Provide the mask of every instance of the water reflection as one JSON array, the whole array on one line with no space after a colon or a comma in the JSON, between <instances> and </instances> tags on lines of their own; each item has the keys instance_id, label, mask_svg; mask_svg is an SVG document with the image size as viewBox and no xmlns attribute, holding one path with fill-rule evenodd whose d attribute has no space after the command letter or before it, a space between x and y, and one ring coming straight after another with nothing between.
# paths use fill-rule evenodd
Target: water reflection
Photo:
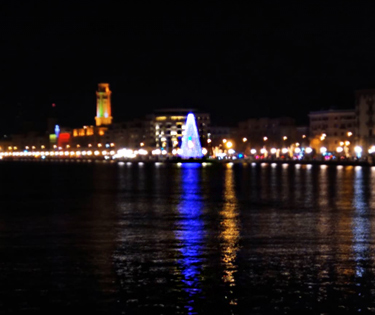
<instances>
[{"instance_id":1,"label":"water reflection","mask_svg":"<svg viewBox=\"0 0 375 315\"><path fill-rule=\"evenodd\" d=\"M189 297L187 308L189 314L195 314L193 305L195 296L196 298L202 290L200 277L202 262L202 245L204 241L204 225L201 218L202 212L202 206L200 182L201 170L199 164L191 163L184 163L181 167L181 201L178 206L179 218L176 230L176 236L180 243L179 249L182 255L178 262L181 266L182 280L184 284L183 289L188 293Z\"/></svg>"},{"instance_id":2,"label":"water reflection","mask_svg":"<svg viewBox=\"0 0 375 315\"><path fill-rule=\"evenodd\" d=\"M366 187L366 183L364 181L364 169L361 167L355 167L354 192L353 205L355 213L353 219L352 227L353 239L353 248L355 259L356 264L355 269L356 276L362 278L364 271L364 262L366 258L366 254L369 250L370 227L370 223L368 217L368 203L366 199L364 187Z\"/></svg>"},{"instance_id":3,"label":"water reflection","mask_svg":"<svg viewBox=\"0 0 375 315\"><path fill-rule=\"evenodd\" d=\"M229 304L233 305L237 305L237 299L233 295L233 288L235 285L235 279L234 275L237 271L238 267L236 264L236 258L239 247L238 241L240 236L239 231L238 214L237 199L235 194L233 169L228 167L225 173L224 196L224 203L223 208L220 214L221 216L221 234L220 236L222 240L222 263L224 267L223 282L229 284L230 288L228 299L229 299Z\"/></svg>"}]
</instances>

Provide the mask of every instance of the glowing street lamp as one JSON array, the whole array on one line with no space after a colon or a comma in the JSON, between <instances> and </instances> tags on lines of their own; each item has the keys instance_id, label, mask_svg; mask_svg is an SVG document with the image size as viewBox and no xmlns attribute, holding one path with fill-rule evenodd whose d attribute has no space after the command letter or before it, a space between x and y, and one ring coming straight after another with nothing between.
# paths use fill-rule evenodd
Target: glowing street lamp
<instances>
[{"instance_id":1,"label":"glowing street lamp","mask_svg":"<svg viewBox=\"0 0 375 315\"><path fill-rule=\"evenodd\" d=\"M354 149L354 150L356 154L357 158L360 158L362 153L362 147L358 146L357 145Z\"/></svg>"},{"instance_id":2,"label":"glowing street lamp","mask_svg":"<svg viewBox=\"0 0 375 315\"><path fill-rule=\"evenodd\" d=\"M283 139L284 141L288 139L287 136L284 136Z\"/></svg>"},{"instance_id":3,"label":"glowing street lamp","mask_svg":"<svg viewBox=\"0 0 375 315\"><path fill-rule=\"evenodd\" d=\"M247 140L247 138L245 137L241 140L244 142L248 141Z\"/></svg>"},{"instance_id":4,"label":"glowing street lamp","mask_svg":"<svg viewBox=\"0 0 375 315\"><path fill-rule=\"evenodd\" d=\"M251 149L250 152L252 154L256 154L256 149Z\"/></svg>"},{"instance_id":5,"label":"glowing street lamp","mask_svg":"<svg viewBox=\"0 0 375 315\"><path fill-rule=\"evenodd\" d=\"M226 144L226 146L228 149L232 148L233 145L232 142L228 141Z\"/></svg>"},{"instance_id":6,"label":"glowing street lamp","mask_svg":"<svg viewBox=\"0 0 375 315\"><path fill-rule=\"evenodd\" d=\"M263 137L263 141L267 141L268 139L268 137Z\"/></svg>"},{"instance_id":7,"label":"glowing street lamp","mask_svg":"<svg viewBox=\"0 0 375 315\"><path fill-rule=\"evenodd\" d=\"M348 137L350 137L354 134L350 131L348 131L347 134Z\"/></svg>"},{"instance_id":8,"label":"glowing street lamp","mask_svg":"<svg viewBox=\"0 0 375 315\"><path fill-rule=\"evenodd\" d=\"M307 147L305 150L305 151L307 154L311 154L313 150L311 147Z\"/></svg>"},{"instance_id":9,"label":"glowing street lamp","mask_svg":"<svg viewBox=\"0 0 375 315\"><path fill-rule=\"evenodd\" d=\"M339 154L340 153L343 152L343 148L340 146L341 147L337 147L336 150Z\"/></svg>"}]
</instances>

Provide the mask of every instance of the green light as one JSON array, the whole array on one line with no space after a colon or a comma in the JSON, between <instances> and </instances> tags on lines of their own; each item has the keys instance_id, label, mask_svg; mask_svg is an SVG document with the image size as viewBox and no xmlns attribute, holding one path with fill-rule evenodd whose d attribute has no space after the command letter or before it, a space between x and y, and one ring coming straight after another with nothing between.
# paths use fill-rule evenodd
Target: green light
<instances>
[{"instance_id":1,"label":"green light","mask_svg":"<svg viewBox=\"0 0 375 315\"><path fill-rule=\"evenodd\" d=\"M55 143L57 139L56 134L50 134L49 137L49 139L51 143Z\"/></svg>"}]
</instances>

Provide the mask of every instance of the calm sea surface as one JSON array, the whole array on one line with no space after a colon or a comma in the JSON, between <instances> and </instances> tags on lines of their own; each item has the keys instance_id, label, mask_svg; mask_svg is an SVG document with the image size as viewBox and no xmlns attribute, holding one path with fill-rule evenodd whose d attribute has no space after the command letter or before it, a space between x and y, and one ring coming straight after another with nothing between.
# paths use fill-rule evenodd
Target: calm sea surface
<instances>
[{"instance_id":1,"label":"calm sea surface","mask_svg":"<svg viewBox=\"0 0 375 315\"><path fill-rule=\"evenodd\" d=\"M375 312L375 168L368 167L271 164L251 165L152 164L82 163L23 163L1 162L0 170L0 314L66 314L76 312L83 314L346 314Z\"/></svg>"}]
</instances>

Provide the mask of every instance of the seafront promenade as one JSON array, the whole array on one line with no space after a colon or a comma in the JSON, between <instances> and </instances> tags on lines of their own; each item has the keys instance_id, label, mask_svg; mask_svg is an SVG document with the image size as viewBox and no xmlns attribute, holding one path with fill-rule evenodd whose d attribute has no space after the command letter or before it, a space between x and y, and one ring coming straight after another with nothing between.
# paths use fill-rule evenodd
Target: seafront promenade
<instances>
[{"instance_id":1,"label":"seafront promenade","mask_svg":"<svg viewBox=\"0 0 375 315\"><path fill-rule=\"evenodd\" d=\"M15 155L1 156L0 162L66 162L84 162L108 162L113 163L120 162L132 164L140 163L147 164L161 163L166 164L191 163L201 163L205 165L238 164L246 165L249 164L271 164L310 165L330 165L375 166L375 164L372 159L336 159L332 160L316 159L257 159L249 157L238 159L220 159L214 158L188 159L184 159L177 157L166 157L140 156L133 158L118 158L114 155L104 155L100 154L82 155L69 154L57 155Z\"/></svg>"}]
</instances>

